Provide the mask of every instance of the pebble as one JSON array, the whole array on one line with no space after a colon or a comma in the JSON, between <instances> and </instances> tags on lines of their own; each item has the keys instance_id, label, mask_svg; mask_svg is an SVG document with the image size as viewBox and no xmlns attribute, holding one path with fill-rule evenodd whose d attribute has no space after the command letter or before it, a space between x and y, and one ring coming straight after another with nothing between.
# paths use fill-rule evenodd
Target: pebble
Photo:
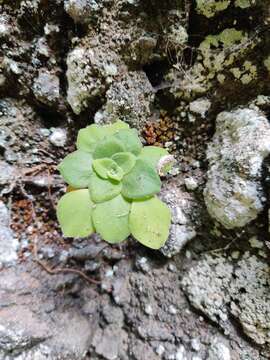
<instances>
[{"instance_id":1,"label":"pebble","mask_svg":"<svg viewBox=\"0 0 270 360\"><path fill-rule=\"evenodd\" d=\"M215 338L210 348L208 358L210 360L231 360L230 350L226 345L221 342L218 342Z\"/></svg>"},{"instance_id":2,"label":"pebble","mask_svg":"<svg viewBox=\"0 0 270 360\"><path fill-rule=\"evenodd\" d=\"M40 135L44 137L48 137L50 134L51 133L49 129L45 128L40 128L39 131Z\"/></svg>"},{"instance_id":3,"label":"pebble","mask_svg":"<svg viewBox=\"0 0 270 360\"><path fill-rule=\"evenodd\" d=\"M114 273L113 269L108 269L105 273L105 277L108 277L106 278L111 277L115 274Z\"/></svg>"},{"instance_id":4,"label":"pebble","mask_svg":"<svg viewBox=\"0 0 270 360\"><path fill-rule=\"evenodd\" d=\"M49 140L54 146L59 147L64 147L66 143L67 139L67 135L66 130L59 128L54 128L49 138Z\"/></svg>"},{"instance_id":5,"label":"pebble","mask_svg":"<svg viewBox=\"0 0 270 360\"><path fill-rule=\"evenodd\" d=\"M195 338L191 340L191 346L193 350L198 352L200 350L201 344L198 338Z\"/></svg>"},{"instance_id":6,"label":"pebble","mask_svg":"<svg viewBox=\"0 0 270 360\"><path fill-rule=\"evenodd\" d=\"M156 355L162 356L164 354L165 350L164 346L160 344L161 345L157 345L159 346L155 349L155 352L158 354Z\"/></svg>"},{"instance_id":7,"label":"pebble","mask_svg":"<svg viewBox=\"0 0 270 360\"><path fill-rule=\"evenodd\" d=\"M10 217L8 208L7 207L4 203L4 202L0 200L0 226L8 226L9 224Z\"/></svg>"},{"instance_id":8,"label":"pebble","mask_svg":"<svg viewBox=\"0 0 270 360\"><path fill-rule=\"evenodd\" d=\"M168 266L168 270L174 273L177 271L177 267L173 264L171 262Z\"/></svg>"},{"instance_id":9,"label":"pebble","mask_svg":"<svg viewBox=\"0 0 270 360\"><path fill-rule=\"evenodd\" d=\"M177 309L172 305L170 305L168 309L169 313L173 315L176 315L177 313Z\"/></svg>"},{"instance_id":10,"label":"pebble","mask_svg":"<svg viewBox=\"0 0 270 360\"><path fill-rule=\"evenodd\" d=\"M136 260L136 267L140 270L146 273L150 271L150 267L148 259L145 257L138 257Z\"/></svg>"},{"instance_id":11,"label":"pebble","mask_svg":"<svg viewBox=\"0 0 270 360\"><path fill-rule=\"evenodd\" d=\"M100 263L93 260L87 260L85 263L84 267L86 271L93 272L94 272L100 268Z\"/></svg>"},{"instance_id":12,"label":"pebble","mask_svg":"<svg viewBox=\"0 0 270 360\"><path fill-rule=\"evenodd\" d=\"M153 309L151 305L149 304L147 305L146 305L145 309L145 313L148 315L153 315Z\"/></svg>"},{"instance_id":13,"label":"pebble","mask_svg":"<svg viewBox=\"0 0 270 360\"><path fill-rule=\"evenodd\" d=\"M193 190L197 189L198 185L197 181L192 177L187 177L189 178L185 178L184 182L187 189L192 191Z\"/></svg>"},{"instance_id":14,"label":"pebble","mask_svg":"<svg viewBox=\"0 0 270 360\"><path fill-rule=\"evenodd\" d=\"M183 345L181 345L177 352L175 356L175 360L187 360L186 353L186 351Z\"/></svg>"}]
</instances>

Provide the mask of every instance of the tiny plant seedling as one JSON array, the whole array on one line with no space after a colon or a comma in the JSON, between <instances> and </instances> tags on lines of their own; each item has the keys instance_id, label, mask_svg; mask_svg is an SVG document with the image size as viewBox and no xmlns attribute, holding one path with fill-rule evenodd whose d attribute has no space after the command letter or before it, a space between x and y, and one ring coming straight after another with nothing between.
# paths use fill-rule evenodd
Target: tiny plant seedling
<instances>
[{"instance_id":1,"label":"tiny plant seedling","mask_svg":"<svg viewBox=\"0 0 270 360\"><path fill-rule=\"evenodd\" d=\"M169 208L156 195L161 190L161 181L158 173L164 173L164 169L160 169L161 160L169 155L166 149L154 146L143 147L136 130L131 128L125 123L119 120L111 125L100 126L93 124L79 131L77 141L77 150L65 157L63 161L59 164L58 169L69 186L68 191L59 201L57 207L57 215L63 234L67 237L85 237L95 232L99 233L104 240L112 244L119 243L131 235L141 243L149 248L158 249L163 246L168 237L171 220L171 214ZM165 161L167 171L169 169L168 162Z\"/></svg>"}]
</instances>

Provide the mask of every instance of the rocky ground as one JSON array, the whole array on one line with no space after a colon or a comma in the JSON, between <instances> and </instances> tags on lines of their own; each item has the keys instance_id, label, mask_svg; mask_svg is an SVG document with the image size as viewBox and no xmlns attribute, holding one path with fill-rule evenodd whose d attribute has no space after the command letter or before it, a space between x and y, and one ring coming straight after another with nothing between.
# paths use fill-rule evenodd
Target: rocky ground
<instances>
[{"instance_id":1,"label":"rocky ground","mask_svg":"<svg viewBox=\"0 0 270 360\"><path fill-rule=\"evenodd\" d=\"M270 358L269 204L270 134L270 4L263 0L170 0L165 2L156 0L0 0L0 360L54 360L113 359L148 360L262 360ZM56 220L55 205L66 187L55 168L60 160L73 149L78 130L91 123L107 123L119 118L138 129L145 144L153 144L165 147L175 156L176 163L170 174L164 179L161 197L172 208L173 220L169 239L160 252L147 250L131 239L117 246L109 246L97 236L76 240L63 238Z\"/></svg>"}]
</instances>

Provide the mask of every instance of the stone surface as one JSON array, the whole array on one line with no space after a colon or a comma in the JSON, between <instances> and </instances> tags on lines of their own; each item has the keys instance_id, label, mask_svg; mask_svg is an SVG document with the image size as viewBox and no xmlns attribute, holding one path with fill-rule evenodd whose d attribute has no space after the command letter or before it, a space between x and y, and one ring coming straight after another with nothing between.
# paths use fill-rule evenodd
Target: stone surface
<instances>
[{"instance_id":1,"label":"stone surface","mask_svg":"<svg viewBox=\"0 0 270 360\"><path fill-rule=\"evenodd\" d=\"M200 98L190 103L189 108L191 112L199 115L203 118L205 118L207 113L211 106L211 103L209 99L205 98Z\"/></svg>"},{"instance_id":2,"label":"stone surface","mask_svg":"<svg viewBox=\"0 0 270 360\"><path fill-rule=\"evenodd\" d=\"M41 69L37 78L35 79L33 87L33 91L35 96L37 100L44 104L50 105L54 105L59 99L60 93L60 83L59 79L56 75L49 72L45 69Z\"/></svg>"},{"instance_id":3,"label":"stone surface","mask_svg":"<svg viewBox=\"0 0 270 360\"><path fill-rule=\"evenodd\" d=\"M115 62L118 62L116 55L107 49L98 47L98 45L94 42L92 46L88 45L79 45L72 50L68 55L67 60L67 77L68 83L67 100L75 114L79 114L95 101L98 97L103 96L108 88L111 81L110 77L116 73L112 72L107 70L112 68L112 64L117 69ZM105 80L109 77L108 81Z\"/></svg>"},{"instance_id":4,"label":"stone surface","mask_svg":"<svg viewBox=\"0 0 270 360\"><path fill-rule=\"evenodd\" d=\"M247 109L241 109L230 112L224 112L218 115L216 131L212 143L208 146L207 157L210 167L208 171L208 179L204 193L205 202L210 215L228 229L244 226L256 218L259 213L263 210L263 206L265 202L264 195L261 185L262 165L263 161L270 152L270 126L266 117L255 111Z\"/></svg>"},{"instance_id":5,"label":"stone surface","mask_svg":"<svg viewBox=\"0 0 270 360\"><path fill-rule=\"evenodd\" d=\"M150 115L150 109L153 99L153 89L145 73L141 71L133 71L135 72L125 73L118 81L113 83L106 93L106 103L103 110L96 114L96 122L105 122L112 121L118 118L129 123L131 127L134 127L139 129L143 127L147 119Z\"/></svg>"},{"instance_id":6,"label":"stone surface","mask_svg":"<svg viewBox=\"0 0 270 360\"><path fill-rule=\"evenodd\" d=\"M67 139L67 133L65 129L59 128L54 128L52 132L50 136L49 135L49 140L54 146L59 147L63 147L66 145Z\"/></svg>"},{"instance_id":7,"label":"stone surface","mask_svg":"<svg viewBox=\"0 0 270 360\"><path fill-rule=\"evenodd\" d=\"M216 322L229 332L229 318L231 314L237 319L246 335L259 345L265 345L269 348L270 339L269 334L269 317L270 313L269 300L269 285L268 275L269 269L268 264L246 253L243 259L238 260L236 267L228 263L224 257L215 258L208 256L199 261L197 265L191 268L188 274L184 276L182 283L187 295L193 306L207 315L211 320ZM226 352L229 354L229 350L223 350ZM218 347L214 344L214 348Z\"/></svg>"},{"instance_id":8,"label":"stone surface","mask_svg":"<svg viewBox=\"0 0 270 360\"><path fill-rule=\"evenodd\" d=\"M19 260L0 269L0 360L97 360L115 357L122 360L205 360L209 359L254 360L269 360L269 303L267 231L268 221L266 211L257 214L267 203L263 198L269 186L268 151L263 152L264 140L268 135L267 118L270 112L269 93L269 5L267 1L255 0L218 1L208 0L165 1L151 0L45 0L0 1L0 183L1 201L12 206L10 219L0 201L0 222L5 230L5 246L13 244L6 241L7 237L19 238ZM160 253L146 249L131 238L120 244L108 246L99 239L63 239L56 220L54 206L65 190L65 186L56 169L58 162L74 149L75 138L79 129L92 123L108 123L117 117L136 127L145 143L168 147L176 158L176 167L163 181L164 199L172 209L173 219L171 236L162 252L171 257L170 261ZM214 172L218 175L215 194L221 189L229 209L240 200L252 220L244 228L229 230L212 221L205 207L202 191L213 168L212 162L223 165ZM241 120L232 135L243 133L235 142L228 136L230 146L211 143L212 136L222 125L215 119L224 109L232 115L239 106L241 114L252 110L257 116L248 116L254 127ZM33 239L37 239L39 259L55 270L56 275L50 275L33 260ZM68 141L57 143L51 143L50 136L55 129L66 129ZM186 191L187 179L193 178L199 184L195 191ZM208 162L205 149L208 145L213 151ZM228 176L223 182L219 180L226 166ZM37 214L34 222L31 213L32 200ZM260 170L263 160L266 166L258 172L252 170L256 164ZM108 247L97 254L97 244ZM264 117L263 126L256 126L259 117ZM253 200L259 198L259 207L254 206ZM93 284L90 279L101 280L100 284ZM229 130L234 121L228 119Z\"/></svg>"},{"instance_id":9,"label":"stone surface","mask_svg":"<svg viewBox=\"0 0 270 360\"><path fill-rule=\"evenodd\" d=\"M161 199L171 208L172 214L172 224L170 230L170 234L168 239L164 246L161 249L162 254L168 257L171 257L180 252L183 247L191 240L197 235L196 230L200 225L200 221L193 221L194 213L199 214L201 210L199 205L193 196L189 193L181 191L178 186L176 182L172 182L168 188L164 188L161 194Z\"/></svg>"},{"instance_id":10,"label":"stone surface","mask_svg":"<svg viewBox=\"0 0 270 360\"><path fill-rule=\"evenodd\" d=\"M88 0L65 0L64 5L65 5L65 9L67 12L73 19L76 23L86 23L90 22L96 12L102 8L102 1Z\"/></svg>"},{"instance_id":11,"label":"stone surface","mask_svg":"<svg viewBox=\"0 0 270 360\"><path fill-rule=\"evenodd\" d=\"M232 358L231 356L229 347L222 342L217 338L216 337L213 341L209 350L208 356L208 360L231 360Z\"/></svg>"},{"instance_id":12,"label":"stone surface","mask_svg":"<svg viewBox=\"0 0 270 360\"><path fill-rule=\"evenodd\" d=\"M17 239L15 238L13 233L9 228L4 226L0 226L0 267L14 263L17 259L18 257L17 252L19 247L19 243Z\"/></svg>"}]
</instances>

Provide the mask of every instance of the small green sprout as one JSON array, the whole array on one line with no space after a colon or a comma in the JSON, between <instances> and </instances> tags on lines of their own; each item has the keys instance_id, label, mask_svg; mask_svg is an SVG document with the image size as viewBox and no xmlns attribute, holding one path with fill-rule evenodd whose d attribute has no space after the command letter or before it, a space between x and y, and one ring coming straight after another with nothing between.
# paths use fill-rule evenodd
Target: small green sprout
<instances>
[{"instance_id":1,"label":"small green sprout","mask_svg":"<svg viewBox=\"0 0 270 360\"><path fill-rule=\"evenodd\" d=\"M99 126L94 124L80 130L77 139L77 150L65 157L58 167L61 174L72 190L66 193L59 201L57 207L57 216L64 235L68 237L85 237L95 232L99 233L104 240L112 244L119 243L131 235L144 245L153 249L158 249L163 246L168 237L171 220L170 208L155 196L161 189L161 181L159 175L163 173L170 168L172 158L165 149L153 146L143 147L136 130L130 129L128 125L120 120L111 125ZM166 166L163 166L164 158Z\"/></svg>"}]
</instances>

